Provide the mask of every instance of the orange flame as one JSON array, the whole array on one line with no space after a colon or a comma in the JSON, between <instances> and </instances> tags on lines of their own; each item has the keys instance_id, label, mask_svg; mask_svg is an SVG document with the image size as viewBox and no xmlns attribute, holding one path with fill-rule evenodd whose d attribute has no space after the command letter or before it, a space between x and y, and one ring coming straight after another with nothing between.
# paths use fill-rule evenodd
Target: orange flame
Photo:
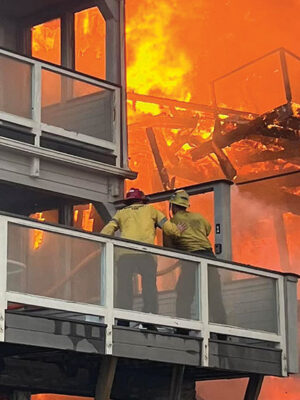
<instances>
[{"instance_id":1,"label":"orange flame","mask_svg":"<svg viewBox=\"0 0 300 400\"><path fill-rule=\"evenodd\" d=\"M93 231L94 222L94 218L91 218L92 209L93 205L92 203L89 203L89 205L88 209L84 210L83 211L82 225L82 229L91 232Z\"/></svg>"},{"instance_id":2,"label":"orange flame","mask_svg":"<svg viewBox=\"0 0 300 400\"><path fill-rule=\"evenodd\" d=\"M60 31L61 33L60 19L57 19L35 26L32 29L32 56L41 59L57 64L60 64L61 58L60 54L61 46Z\"/></svg>"},{"instance_id":3,"label":"orange flame","mask_svg":"<svg viewBox=\"0 0 300 400\"><path fill-rule=\"evenodd\" d=\"M127 82L129 93L138 93L206 104L210 102L208 82L273 49L283 45L300 55L300 46L297 34L300 4L296 2L288 6L283 2L276 2L272 0L245 2L234 0L218 2L191 0L187 2L174 0L127 0ZM189 111L183 107L171 107L151 102L128 100L130 167L139 172L137 182L128 184L140 186L146 193L162 190L162 185L145 132L146 127L153 126L160 153L170 179L176 176L175 187L223 177L217 157L209 150L197 161L192 160L191 151L203 144L209 144L214 130L214 118L205 116L201 111ZM255 203L251 197L241 197L235 193L233 201L235 208L241 211L233 216L234 253L237 260L272 268L282 269L280 244L277 237L278 231L277 217L279 212L283 228L286 232L286 246L290 254L291 269L298 273L299 245L299 218L293 213L266 207L266 203ZM232 144L225 149L227 156L239 165L239 174L249 177L254 177L300 167L292 161L275 158L268 161L256 161L255 156L271 152L276 155L282 153L285 143L252 137ZM278 90L283 88L276 63L269 69L264 67L259 71L251 70L249 76L242 76L245 81L243 97L238 98L237 82L233 80L223 87L226 98L239 110L243 110L243 105L255 103L258 93L260 97L258 105L262 108L273 103L273 97L282 99L282 92L276 93L274 82L279 83ZM101 45L96 31L90 31L94 16L88 11L82 14L81 37L84 44L82 55L82 72L97 75L95 66L95 54ZM298 380L292 379L281 381L268 378L266 388L261 395L262 399L295 399L300 390ZM211 202L200 200L193 207L206 215L212 221ZM228 132L236 126L236 121L229 121L226 113L218 115ZM87 230L91 228L92 220L88 210L83 223ZM288 187L285 192L299 197L299 187ZM256 188L254 192L264 199L266 194L264 189ZM38 44L46 33L37 29L36 35ZM293 108L294 116L299 118L299 104L294 104ZM48 39L40 48L49 48L52 41ZM214 394L220 397L220 388L214 384ZM43 53L33 43L36 56ZM94 48L91 56L87 56L89 48ZM51 38L52 33L46 30L47 35ZM246 217L241 222L240 214ZM251 90L250 81L254 82Z\"/></svg>"},{"instance_id":4,"label":"orange flame","mask_svg":"<svg viewBox=\"0 0 300 400\"><path fill-rule=\"evenodd\" d=\"M192 66L190 61L183 49L176 49L173 44L172 39L172 31L168 29L172 23L173 7L170 2L148 2L147 7L139 7L134 18L127 17L126 30L127 40L134 52L129 60L127 71L127 81L129 91L134 91L143 94L151 94L171 96L181 100L189 99L190 93L185 83L185 78L191 70Z\"/></svg>"},{"instance_id":5,"label":"orange flame","mask_svg":"<svg viewBox=\"0 0 300 400\"><path fill-rule=\"evenodd\" d=\"M33 250L38 250L41 246L43 242L44 236L44 231L34 229L33 234ZM45 220L45 219L42 212L34 214L31 217L38 220L39 221L44 222Z\"/></svg>"}]
</instances>

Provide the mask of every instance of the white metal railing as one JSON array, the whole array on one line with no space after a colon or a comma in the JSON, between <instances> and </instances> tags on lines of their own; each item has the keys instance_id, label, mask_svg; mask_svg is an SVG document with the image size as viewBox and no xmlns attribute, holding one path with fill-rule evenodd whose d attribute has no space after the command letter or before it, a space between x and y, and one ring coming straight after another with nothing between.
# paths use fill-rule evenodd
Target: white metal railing
<instances>
[{"instance_id":1,"label":"white metal railing","mask_svg":"<svg viewBox=\"0 0 300 400\"><path fill-rule=\"evenodd\" d=\"M0 271L1 275L0 286L0 340L5 341L5 312L10 302L36 306L88 315L100 316L106 325L106 354L113 354L112 327L118 319L192 330L203 339L202 366L209 366L208 348L210 334L215 333L277 343L277 348L282 349L282 367L283 375L287 375L286 313L284 276L278 273L218 260L205 258L169 250L121 240L19 218L2 215L0 219ZM177 287L167 288L160 282L158 289L159 308L163 303L157 314L142 312L136 305L140 300L140 294L135 294L133 309L122 309L114 307L116 284L117 263L122 255L128 254L128 250L156 258L160 277L166 275L165 271L173 271L172 277L178 279L178 265L181 265L181 272L186 268L195 267L196 287L191 316L184 318L178 316L174 301ZM216 297L217 302L222 301L227 314L227 320L222 323L214 317L213 302ZM220 283L210 283L211 273L214 268L219 268ZM249 316L245 319L245 312L249 312ZM243 301L246 306L243 310ZM168 278L169 285L172 280Z\"/></svg>"},{"instance_id":2,"label":"white metal railing","mask_svg":"<svg viewBox=\"0 0 300 400\"><path fill-rule=\"evenodd\" d=\"M110 150L117 159L117 166L120 166L121 120L121 90L119 86L68 70L37 60L26 57L0 48L0 120L15 124L24 127L29 128L34 135L34 146L40 147L41 139L45 133L94 145Z\"/></svg>"}]
</instances>

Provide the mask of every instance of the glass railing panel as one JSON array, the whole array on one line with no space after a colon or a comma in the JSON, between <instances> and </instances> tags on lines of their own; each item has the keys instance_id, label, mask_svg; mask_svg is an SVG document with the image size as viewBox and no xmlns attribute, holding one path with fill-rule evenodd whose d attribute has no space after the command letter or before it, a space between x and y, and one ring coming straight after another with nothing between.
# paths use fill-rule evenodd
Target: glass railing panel
<instances>
[{"instance_id":1,"label":"glass railing panel","mask_svg":"<svg viewBox=\"0 0 300 400\"><path fill-rule=\"evenodd\" d=\"M103 265L103 245L97 242L76 237L18 225L9 223L8 230L7 290L22 293L36 295L77 302L102 305L102 286L101 277Z\"/></svg>"},{"instance_id":2,"label":"glass railing panel","mask_svg":"<svg viewBox=\"0 0 300 400\"><path fill-rule=\"evenodd\" d=\"M286 53L286 60L287 64L288 74L291 90L292 97L292 101L298 104L299 106L300 102L300 84L299 80L300 72L300 59L292 56L292 55ZM298 111L295 116L299 117L299 111Z\"/></svg>"},{"instance_id":3,"label":"glass railing panel","mask_svg":"<svg viewBox=\"0 0 300 400\"><path fill-rule=\"evenodd\" d=\"M42 68L42 112L41 119L43 123L64 129L70 131L87 135L91 137L108 141L113 141L113 132L112 128L113 116L113 91L108 89L101 88L101 87L48 70Z\"/></svg>"},{"instance_id":4,"label":"glass railing panel","mask_svg":"<svg viewBox=\"0 0 300 400\"><path fill-rule=\"evenodd\" d=\"M251 113L260 114L271 111L275 108L286 103L286 99L279 53L277 52L245 66L221 79L215 82L216 99L218 107L224 107L242 111L246 111Z\"/></svg>"},{"instance_id":5,"label":"glass railing panel","mask_svg":"<svg viewBox=\"0 0 300 400\"><path fill-rule=\"evenodd\" d=\"M196 262L181 260L174 257L158 256L149 252L144 252L116 246L114 250L115 267L114 298L114 307L134 311L140 311L167 316L190 319L199 319L199 308L198 265Z\"/></svg>"},{"instance_id":6,"label":"glass railing panel","mask_svg":"<svg viewBox=\"0 0 300 400\"><path fill-rule=\"evenodd\" d=\"M208 268L208 288L209 310L209 321L213 323L235 326L239 328L257 330L276 333L278 332L277 314L277 301L276 280L272 278L254 275L225 269L209 265Z\"/></svg>"},{"instance_id":7,"label":"glass railing panel","mask_svg":"<svg viewBox=\"0 0 300 400\"><path fill-rule=\"evenodd\" d=\"M32 68L30 64L0 54L0 111L31 119L32 115Z\"/></svg>"}]
</instances>

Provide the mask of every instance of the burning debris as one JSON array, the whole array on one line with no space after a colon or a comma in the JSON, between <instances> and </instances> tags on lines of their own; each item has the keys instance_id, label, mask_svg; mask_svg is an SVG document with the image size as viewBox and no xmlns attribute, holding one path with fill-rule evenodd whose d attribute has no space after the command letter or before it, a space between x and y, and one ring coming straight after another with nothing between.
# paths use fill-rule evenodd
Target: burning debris
<instances>
[{"instance_id":1,"label":"burning debris","mask_svg":"<svg viewBox=\"0 0 300 400\"><path fill-rule=\"evenodd\" d=\"M299 149L297 145L300 138L300 120L295 114L295 104L286 104L261 116L246 115L248 116L234 115L234 110L225 119L221 119L218 113L214 122L212 111L209 117L209 128L207 113L203 115L197 111L193 114L190 110L186 110L184 127L182 124L184 119L182 110L180 117L171 114L171 109L167 114L165 105L163 114L153 116L146 114L144 121L141 115L137 116L137 121L130 125L131 134L145 130L149 141L154 160L164 188L170 188L165 163L171 172L181 161L194 162L194 168L198 169L207 157L211 158L214 153L220 168L227 179L233 179L237 176L243 180L249 179L252 175L239 177L234 164L238 166L272 161L276 164L279 158L287 163L294 164L294 168L298 168ZM180 179L182 172L179 168L176 175ZM164 154L164 162L160 153Z\"/></svg>"},{"instance_id":2,"label":"burning debris","mask_svg":"<svg viewBox=\"0 0 300 400\"><path fill-rule=\"evenodd\" d=\"M240 65L280 45L284 45L299 54L299 42L297 37L299 6L295 4L293 10L282 3L254 0L245 4L237 0L218 2L191 0L189 6L176 0L156 2L145 0L138 7L136 0L127 0L127 55L128 111L130 167L140 173L135 184L148 193L225 177L235 179L236 183L293 171L300 170L300 116L298 75L300 62L297 56L283 50L260 70L251 65L245 73L239 69ZM296 174L274 182L239 187L241 196L235 196L234 208L241 214L252 205L250 215L253 221L234 221L234 232L239 235L242 243L235 252L236 259L281 269L289 264L293 269L299 257L299 247L295 242L299 229L299 181ZM225 94L218 102L209 96L207 82L235 68L242 79L232 80L223 87ZM88 47L99 48L100 44L90 22L95 16L89 11L84 14L82 29L82 39L89 38L82 54L89 54ZM280 389L270 387L266 398L282 398ZM94 74L91 65L96 64L91 56L86 63L83 72ZM283 60L287 66L288 74L282 72ZM292 255L287 259L286 252Z\"/></svg>"},{"instance_id":3,"label":"burning debris","mask_svg":"<svg viewBox=\"0 0 300 400\"><path fill-rule=\"evenodd\" d=\"M298 104L292 101L290 83L287 79L284 89L286 102L261 114L231 108L217 102L216 82L220 79L216 79L212 84L213 90L213 105L202 105L151 96L141 95L132 92L128 93L129 109L130 137L140 137L143 131L146 132L155 167L159 175L162 187L166 189L181 185L184 180L197 181L193 173L195 172L200 180L204 180L207 175L205 168L209 170L208 175L216 179L222 177L239 182L251 179L254 172L257 177L274 172L281 172L299 169L300 110ZM300 62L297 56L283 49L278 49L258 59L259 67L261 62L265 59L269 62L270 56L279 53L281 61L288 55L293 57ZM135 160L131 168L136 169L139 157L136 148L142 142L134 140L130 148ZM145 113L138 110L136 105L139 101L146 105L148 100L155 109L155 115L151 114L151 108ZM239 71L257 64L255 60L237 69ZM232 78L236 71L225 75L222 79ZM283 76L285 73L286 63L281 64ZM150 152L145 142L144 151ZM172 176L172 185L168 176ZM188 175L185 168L189 169Z\"/></svg>"}]
</instances>

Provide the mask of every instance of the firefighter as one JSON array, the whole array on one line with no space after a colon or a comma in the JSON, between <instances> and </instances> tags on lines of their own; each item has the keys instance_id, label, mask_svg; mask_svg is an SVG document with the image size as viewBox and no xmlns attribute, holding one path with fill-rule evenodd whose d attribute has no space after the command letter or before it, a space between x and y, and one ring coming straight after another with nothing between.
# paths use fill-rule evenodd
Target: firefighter
<instances>
[{"instance_id":1,"label":"firefighter","mask_svg":"<svg viewBox=\"0 0 300 400\"><path fill-rule=\"evenodd\" d=\"M154 244L156 231L156 227L161 228L166 235L178 238L185 229L185 224L180 224L176 225L167 220L164 214L147 203L147 199L142 191L135 188L131 188L126 195L125 203L128 205L117 212L109 223L102 229L101 233L107 235L112 235L119 229L122 238L124 238L149 244ZM158 309L156 279L157 266L156 261L156 257L148 253L118 247L119 252L116 265L117 286L116 301L115 306L123 309L132 310L133 304L133 284L132 280L135 273L140 274L142 279L142 292L144 312L157 313ZM120 325L129 325L126 323L119 321ZM147 327L152 327L149 323Z\"/></svg>"},{"instance_id":2,"label":"firefighter","mask_svg":"<svg viewBox=\"0 0 300 400\"><path fill-rule=\"evenodd\" d=\"M184 223L186 227L185 231L179 236L174 238L164 235L164 245L170 247L202 256L212 258L216 258L212 249L211 243L208 237L211 231L211 225L201 214L187 211L189 205L189 194L184 190L178 190L170 197L170 209L173 215L170 221L176 224ZM196 283L196 267L194 263L188 262L182 262L180 275L177 282L176 289L177 296L176 303L176 313L177 317L190 318L191 314L191 306L195 295ZM213 301L209 303L210 311L209 309L210 317L217 321L211 322L225 323L225 312L222 299L220 280L218 272L216 268L209 268L208 272L209 288L209 293L213 295ZM179 328L178 333L184 333Z\"/></svg>"}]
</instances>

